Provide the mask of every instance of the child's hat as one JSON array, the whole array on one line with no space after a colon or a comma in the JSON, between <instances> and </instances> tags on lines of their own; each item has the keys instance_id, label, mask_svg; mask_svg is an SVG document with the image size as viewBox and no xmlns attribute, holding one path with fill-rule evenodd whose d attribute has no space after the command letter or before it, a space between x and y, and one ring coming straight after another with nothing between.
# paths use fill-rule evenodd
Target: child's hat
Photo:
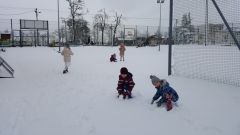
<instances>
[{"instance_id":1,"label":"child's hat","mask_svg":"<svg viewBox=\"0 0 240 135\"><path fill-rule=\"evenodd\" d=\"M150 80L151 78L153 86L155 83L156 85L156 83L161 81L159 78L154 75L150 75Z\"/></svg>"},{"instance_id":2,"label":"child's hat","mask_svg":"<svg viewBox=\"0 0 240 135\"><path fill-rule=\"evenodd\" d=\"M123 74L128 74L128 69L126 67L122 67L120 70L120 73Z\"/></svg>"}]
</instances>

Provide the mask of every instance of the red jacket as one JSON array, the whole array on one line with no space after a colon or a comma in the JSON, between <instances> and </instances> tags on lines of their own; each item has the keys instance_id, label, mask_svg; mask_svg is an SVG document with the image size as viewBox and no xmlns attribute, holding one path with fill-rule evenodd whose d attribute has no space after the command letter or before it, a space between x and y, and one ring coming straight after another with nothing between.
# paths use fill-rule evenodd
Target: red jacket
<instances>
[{"instance_id":1,"label":"red jacket","mask_svg":"<svg viewBox=\"0 0 240 135\"><path fill-rule=\"evenodd\" d=\"M119 78L117 90L119 91L123 91L124 90L124 86L128 87L128 91L132 91L133 88L135 84L132 78L133 75L129 72L125 78L124 78L120 75L119 74Z\"/></svg>"}]
</instances>

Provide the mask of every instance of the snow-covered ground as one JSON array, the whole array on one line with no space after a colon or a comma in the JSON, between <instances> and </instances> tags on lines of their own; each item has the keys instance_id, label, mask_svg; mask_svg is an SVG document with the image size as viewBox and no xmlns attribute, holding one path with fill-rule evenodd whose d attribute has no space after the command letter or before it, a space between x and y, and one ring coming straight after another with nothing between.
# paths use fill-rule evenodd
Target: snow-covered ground
<instances>
[{"instance_id":1,"label":"snow-covered ground","mask_svg":"<svg viewBox=\"0 0 240 135\"><path fill-rule=\"evenodd\" d=\"M126 56L126 62L109 63L109 57L111 53L118 53L118 47L72 47L74 54L72 58L72 63L68 74L62 74L64 65L62 56L56 52L57 48L38 47L20 48L7 48L7 52L0 54L15 70L15 78L7 79L0 79L0 135L124 135L155 135L159 134L170 135L240 135L240 88L232 86L204 81L171 76L167 77L167 46L162 47L159 53L157 47L147 47L141 48L127 47ZM178 92L180 99L175 107L168 113L164 107L157 108L155 105L150 104L152 97L156 91L149 78L150 74L154 74L161 78L166 78L172 86ZM129 100L118 99L116 89L120 67L126 66L133 75L133 78L136 84L133 91L134 98Z\"/></svg>"}]
</instances>

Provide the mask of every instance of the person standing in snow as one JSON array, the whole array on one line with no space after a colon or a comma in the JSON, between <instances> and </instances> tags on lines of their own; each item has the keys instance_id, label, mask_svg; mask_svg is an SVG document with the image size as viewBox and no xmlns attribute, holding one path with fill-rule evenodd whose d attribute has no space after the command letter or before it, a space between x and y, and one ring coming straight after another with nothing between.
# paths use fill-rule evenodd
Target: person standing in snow
<instances>
[{"instance_id":1,"label":"person standing in snow","mask_svg":"<svg viewBox=\"0 0 240 135\"><path fill-rule=\"evenodd\" d=\"M122 67L120 70L120 74L119 77L117 90L119 95L118 94L118 98L120 95L123 95L123 99L127 98L125 97L127 96L128 98L132 98L132 90L135 84L132 78L133 77L132 73L128 72L128 69L126 67Z\"/></svg>"},{"instance_id":2,"label":"person standing in snow","mask_svg":"<svg viewBox=\"0 0 240 135\"><path fill-rule=\"evenodd\" d=\"M120 61L124 61L124 56L126 49L124 43L120 43L120 49L119 47L120 55Z\"/></svg>"},{"instance_id":3,"label":"person standing in snow","mask_svg":"<svg viewBox=\"0 0 240 135\"><path fill-rule=\"evenodd\" d=\"M166 107L167 111L171 110L173 106L172 107L172 102L174 102L178 101L179 97L176 91L171 87L170 86L168 82L164 79L160 79L157 77L153 75L150 75L150 79L151 79L153 85L154 85L157 90L157 91L153 98L152 99L151 105L152 103L153 105L154 101L155 101L160 97L162 98L157 102L157 106L159 107L164 103L166 103Z\"/></svg>"},{"instance_id":4,"label":"person standing in snow","mask_svg":"<svg viewBox=\"0 0 240 135\"><path fill-rule=\"evenodd\" d=\"M71 55L73 55L73 52L72 52L70 47L69 44L66 44L62 52L61 51L61 56L62 54L64 59L65 65L65 69L64 67L63 74L64 74L68 72L68 67L70 66L71 60Z\"/></svg>"}]
</instances>

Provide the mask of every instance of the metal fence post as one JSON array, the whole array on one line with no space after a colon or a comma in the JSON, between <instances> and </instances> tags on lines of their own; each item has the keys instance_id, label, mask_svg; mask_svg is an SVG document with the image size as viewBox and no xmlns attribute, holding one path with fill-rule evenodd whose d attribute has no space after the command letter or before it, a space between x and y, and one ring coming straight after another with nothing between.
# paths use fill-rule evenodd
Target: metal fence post
<instances>
[{"instance_id":1,"label":"metal fence post","mask_svg":"<svg viewBox=\"0 0 240 135\"><path fill-rule=\"evenodd\" d=\"M223 21L230 33L230 34L232 37L239 50L240 50L240 45L238 41L230 27L223 14L222 13L215 0L212 0L213 3L218 12L221 17Z\"/></svg>"},{"instance_id":2,"label":"metal fence post","mask_svg":"<svg viewBox=\"0 0 240 135\"><path fill-rule=\"evenodd\" d=\"M169 21L169 38L168 39L169 49L168 53L169 51L168 56L168 75L171 75L172 74L171 69L171 65L172 59L171 61L172 57L172 43L173 45L172 40L172 28L173 14L173 0L170 0L170 6Z\"/></svg>"},{"instance_id":3,"label":"metal fence post","mask_svg":"<svg viewBox=\"0 0 240 135\"><path fill-rule=\"evenodd\" d=\"M11 38L12 46L14 46L14 37L13 26L13 22L11 18Z\"/></svg>"}]
</instances>

